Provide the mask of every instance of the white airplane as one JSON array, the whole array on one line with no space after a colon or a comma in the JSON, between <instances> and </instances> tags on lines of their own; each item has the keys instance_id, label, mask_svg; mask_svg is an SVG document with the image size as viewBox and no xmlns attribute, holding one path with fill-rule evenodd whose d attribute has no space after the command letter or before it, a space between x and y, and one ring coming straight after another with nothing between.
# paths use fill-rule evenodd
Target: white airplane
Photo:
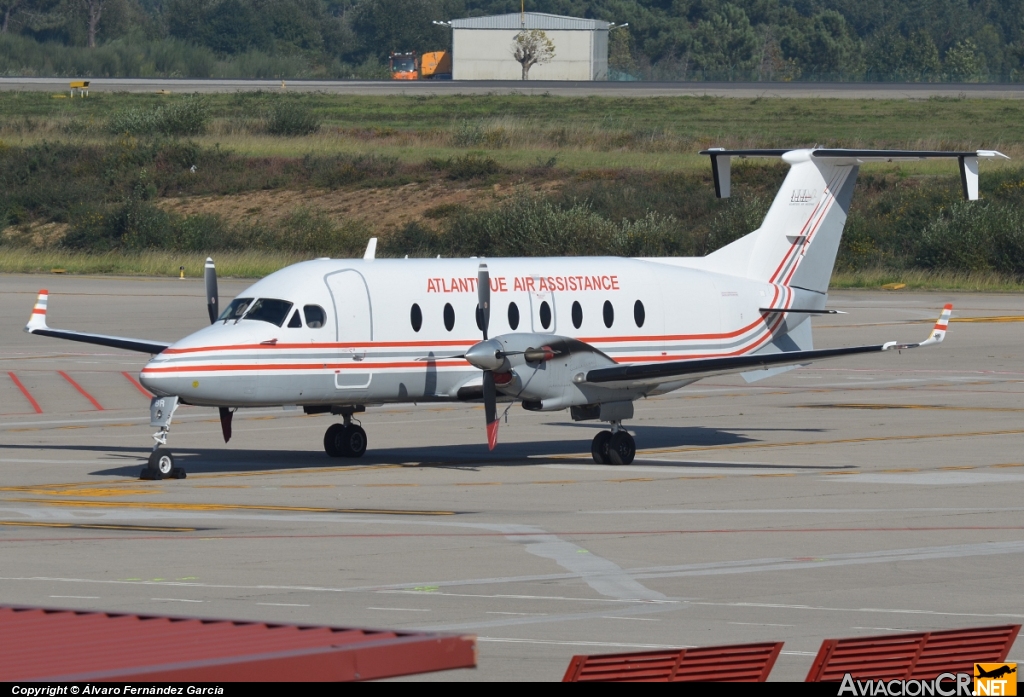
<instances>
[{"instance_id":1,"label":"white airplane","mask_svg":"<svg viewBox=\"0 0 1024 697\"><path fill-rule=\"evenodd\" d=\"M996 151L956 152L806 149L790 150L710 150L701 152L711 157L717 196L729 197L732 157L780 157L791 168L760 228L703 258L613 258L605 257L454 259L374 259L375 239L362 259L319 259L291 265L253 284L219 313L214 265L207 259L206 278L210 325L172 344L47 328L47 291L41 291L26 332L152 354L139 379L153 394L151 417L156 442L142 478L185 477L165 446L174 411L180 403L219 408L225 442L230 438L232 413L240 407L301 406L306 413L330 413L344 418L327 429L323 447L331 457L360 457L366 450L367 436L352 416L371 404L483 400L489 448L497 445L497 400L515 401L531 412L570 410L572 419L607 421L611 426L593 438L592 455L598 464L629 464L636 453L635 441L622 424L633 416L634 400L675 390L706 377L740 372L749 382L818 360L933 345L943 341L952 306L946 305L929 338L919 343L889 343L814 350L810 316L837 312L825 309L828 286L860 163L958 158L965 198L978 199L978 160L1005 157Z\"/></svg>"}]
</instances>

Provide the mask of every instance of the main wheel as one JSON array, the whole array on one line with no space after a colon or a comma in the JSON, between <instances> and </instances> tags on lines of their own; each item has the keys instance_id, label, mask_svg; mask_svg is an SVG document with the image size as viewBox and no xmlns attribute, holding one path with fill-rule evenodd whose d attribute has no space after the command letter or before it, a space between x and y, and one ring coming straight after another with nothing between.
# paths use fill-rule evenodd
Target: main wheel
<instances>
[{"instance_id":1,"label":"main wheel","mask_svg":"<svg viewBox=\"0 0 1024 697\"><path fill-rule=\"evenodd\" d=\"M358 425L353 424L344 429L337 439L340 454L345 457L357 458L362 456L366 450L368 442L365 431Z\"/></svg>"},{"instance_id":2,"label":"main wheel","mask_svg":"<svg viewBox=\"0 0 1024 697\"><path fill-rule=\"evenodd\" d=\"M611 464L609 452L609 443L614 435L609 431L600 431L594 438L592 442L592 456L596 464Z\"/></svg>"},{"instance_id":3,"label":"main wheel","mask_svg":"<svg viewBox=\"0 0 1024 697\"><path fill-rule=\"evenodd\" d=\"M636 446L633 438L627 431L620 430L611 437L608 447L608 452L611 463L615 465L627 465L633 462L636 451Z\"/></svg>"},{"instance_id":4,"label":"main wheel","mask_svg":"<svg viewBox=\"0 0 1024 697\"><path fill-rule=\"evenodd\" d=\"M160 448L152 452L148 460L148 468L151 474L156 475L154 478L164 478L170 476L174 467L174 459L172 454L168 449Z\"/></svg>"},{"instance_id":5,"label":"main wheel","mask_svg":"<svg viewBox=\"0 0 1024 697\"><path fill-rule=\"evenodd\" d=\"M324 448L326 453L331 457L342 457L342 452L339 443L339 437L344 430L344 425L335 423L326 430L324 438Z\"/></svg>"}]
</instances>

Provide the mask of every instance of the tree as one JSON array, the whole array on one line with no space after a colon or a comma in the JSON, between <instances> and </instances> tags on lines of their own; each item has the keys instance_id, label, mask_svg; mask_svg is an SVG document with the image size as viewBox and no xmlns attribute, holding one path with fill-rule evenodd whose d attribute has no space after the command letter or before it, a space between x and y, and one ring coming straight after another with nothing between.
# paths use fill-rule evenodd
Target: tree
<instances>
[{"instance_id":1,"label":"tree","mask_svg":"<svg viewBox=\"0 0 1024 697\"><path fill-rule=\"evenodd\" d=\"M522 30L513 38L512 49L512 54L516 61L522 65L522 80L528 80L529 69L534 65L549 63L555 56L555 47L553 42L543 30Z\"/></svg>"},{"instance_id":2,"label":"tree","mask_svg":"<svg viewBox=\"0 0 1024 697\"><path fill-rule=\"evenodd\" d=\"M98 28L105 2L105 0L82 0L87 12L87 30L88 42L87 44L89 48L95 48Z\"/></svg>"},{"instance_id":3,"label":"tree","mask_svg":"<svg viewBox=\"0 0 1024 697\"><path fill-rule=\"evenodd\" d=\"M983 76L985 71L984 58L979 54L976 46L970 38L959 42L947 51L944 62L946 71L951 80L961 82L976 82Z\"/></svg>"}]
</instances>

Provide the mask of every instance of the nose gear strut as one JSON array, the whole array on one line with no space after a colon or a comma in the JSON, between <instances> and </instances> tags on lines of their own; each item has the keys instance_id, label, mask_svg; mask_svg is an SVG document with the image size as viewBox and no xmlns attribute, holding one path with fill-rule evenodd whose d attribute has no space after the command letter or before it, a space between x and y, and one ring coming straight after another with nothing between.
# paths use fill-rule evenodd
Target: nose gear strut
<instances>
[{"instance_id":1,"label":"nose gear strut","mask_svg":"<svg viewBox=\"0 0 1024 697\"><path fill-rule=\"evenodd\" d=\"M183 468L175 466L173 455L169 449L162 447L166 445L173 415L178 405L178 396L170 397L152 397L150 406L151 418L151 425L160 429L152 435L155 444L149 457L147 465L140 473L140 479L147 480L160 480L166 478L184 479L186 474Z\"/></svg>"}]
</instances>

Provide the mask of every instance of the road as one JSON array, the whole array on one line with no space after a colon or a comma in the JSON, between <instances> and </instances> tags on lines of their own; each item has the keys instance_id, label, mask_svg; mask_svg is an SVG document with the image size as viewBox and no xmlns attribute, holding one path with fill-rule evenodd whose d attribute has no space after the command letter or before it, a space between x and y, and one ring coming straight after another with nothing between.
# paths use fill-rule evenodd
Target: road
<instances>
[{"instance_id":1,"label":"road","mask_svg":"<svg viewBox=\"0 0 1024 697\"><path fill-rule=\"evenodd\" d=\"M438 680L559 680L573 654L778 640L786 641L771 680L802 680L822 639L1021 622L1020 570L1024 554L1023 296L1003 294L836 292L829 306L851 313L815 320L817 347L923 339L945 300L957 305L948 338L940 348L859 357L816 365L751 385L721 377L639 404L633 429L641 452L629 467L596 466L588 454L594 426L512 408L497 451L487 453L480 407L469 405L372 408L362 417L371 448L360 462L331 461L320 449L328 418L270 409L238 413L231 443L224 445L213 410L183 407L169 442L190 475L185 481L142 482L136 478L150 445L146 394L133 382L145 357L22 334L37 289L48 286L50 325L169 341L202 326L206 315L201 280L0 275L0 464L4 473L0 494L0 603L351 626L427 628L479 635L479 669L433 675ZM241 291L247 283L220 279L224 298ZM1009 660L1024 661L1024 641L1018 641Z\"/></svg>"},{"instance_id":2,"label":"road","mask_svg":"<svg viewBox=\"0 0 1024 697\"><path fill-rule=\"evenodd\" d=\"M444 95L522 94L579 97L594 96L617 97L710 96L748 99L759 98L927 99L934 97L1024 99L1024 84L850 83L776 83L650 82L461 81L252 80L220 79L122 78L98 78L91 80L90 91L154 92L165 89L173 93L212 93L262 90L267 91L320 92L343 95ZM69 78L1 77L0 91L22 90L59 92L68 90Z\"/></svg>"}]
</instances>

